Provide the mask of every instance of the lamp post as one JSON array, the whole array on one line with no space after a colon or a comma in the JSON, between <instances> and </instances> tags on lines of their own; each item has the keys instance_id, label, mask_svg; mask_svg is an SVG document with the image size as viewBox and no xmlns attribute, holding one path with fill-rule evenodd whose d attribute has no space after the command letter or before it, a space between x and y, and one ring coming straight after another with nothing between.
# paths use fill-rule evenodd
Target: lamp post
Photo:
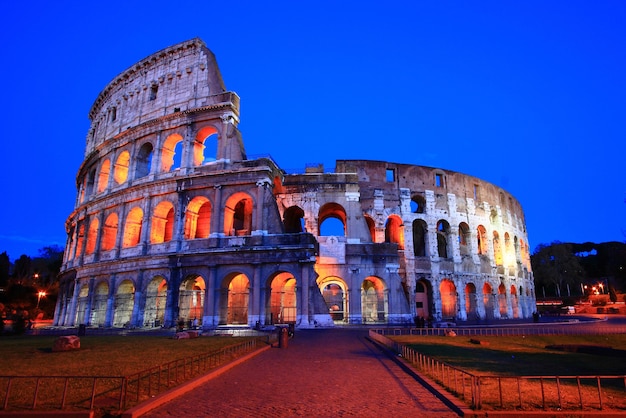
<instances>
[{"instance_id":1,"label":"lamp post","mask_svg":"<svg viewBox=\"0 0 626 418\"><path fill-rule=\"evenodd\" d=\"M41 298L46 296L46 292L44 291L39 291L38 294L38 299L36 307L36 309L39 309L39 306Z\"/></svg>"}]
</instances>

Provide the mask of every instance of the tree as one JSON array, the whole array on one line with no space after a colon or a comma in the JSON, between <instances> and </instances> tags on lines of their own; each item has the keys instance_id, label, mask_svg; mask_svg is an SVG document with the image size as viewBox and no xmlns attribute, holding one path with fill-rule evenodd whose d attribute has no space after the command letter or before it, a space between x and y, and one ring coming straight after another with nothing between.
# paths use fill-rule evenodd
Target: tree
<instances>
[{"instance_id":1,"label":"tree","mask_svg":"<svg viewBox=\"0 0 626 418\"><path fill-rule=\"evenodd\" d=\"M6 251L0 254L0 287L5 287L8 285L10 270L10 260L8 255Z\"/></svg>"},{"instance_id":2,"label":"tree","mask_svg":"<svg viewBox=\"0 0 626 418\"><path fill-rule=\"evenodd\" d=\"M30 257L26 255L21 255L20 258L15 261L14 266L13 278L14 282L21 284L25 284L29 283L33 276L32 261Z\"/></svg>"},{"instance_id":3,"label":"tree","mask_svg":"<svg viewBox=\"0 0 626 418\"><path fill-rule=\"evenodd\" d=\"M531 263L536 283L537 291L541 285L550 292L554 289L555 296L560 297L566 286L575 287L579 287L584 278L583 270L577 258L573 252L571 244L563 243L557 241L548 246L542 244L537 247L534 254L531 257Z\"/></svg>"}]
</instances>

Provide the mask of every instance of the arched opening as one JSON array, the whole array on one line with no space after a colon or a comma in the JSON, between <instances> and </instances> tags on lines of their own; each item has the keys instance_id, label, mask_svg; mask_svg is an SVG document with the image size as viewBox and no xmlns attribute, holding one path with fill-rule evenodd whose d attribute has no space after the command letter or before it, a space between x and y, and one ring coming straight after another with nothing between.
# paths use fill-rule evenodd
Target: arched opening
<instances>
[{"instance_id":1,"label":"arched opening","mask_svg":"<svg viewBox=\"0 0 626 418\"><path fill-rule=\"evenodd\" d=\"M225 280L222 289L222 295L220 307L220 324L243 325L248 325L248 319L249 291L250 283L247 277L243 274L234 274Z\"/></svg>"},{"instance_id":2,"label":"arched opening","mask_svg":"<svg viewBox=\"0 0 626 418\"><path fill-rule=\"evenodd\" d=\"M142 209L138 207L134 207L128 214L126 220L125 226L124 228L123 245L124 248L132 247L138 245L140 241L143 217L143 213Z\"/></svg>"},{"instance_id":3,"label":"arched opening","mask_svg":"<svg viewBox=\"0 0 626 418\"><path fill-rule=\"evenodd\" d=\"M201 326L204 309L205 280L200 276L191 276L182 282L179 289L179 294L178 309L179 307L178 321L183 321L191 325L196 324Z\"/></svg>"},{"instance_id":4,"label":"arched opening","mask_svg":"<svg viewBox=\"0 0 626 418\"><path fill-rule=\"evenodd\" d=\"M98 219L94 217L90 220L85 251L86 254L92 254L95 250L97 240L97 236L99 228L99 223Z\"/></svg>"},{"instance_id":5,"label":"arched opening","mask_svg":"<svg viewBox=\"0 0 626 418\"><path fill-rule=\"evenodd\" d=\"M118 226L118 217L116 213L111 213L106 219L104 225L102 233L101 243L101 247L103 251L107 251L112 250L115 246L117 236Z\"/></svg>"},{"instance_id":6,"label":"arched opening","mask_svg":"<svg viewBox=\"0 0 626 418\"><path fill-rule=\"evenodd\" d=\"M305 231L304 212L300 207L296 206L291 206L284 211L283 218L283 222L285 233L301 233Z\"/></svg>"},{"instance_id":7,"label":"arched opening","mask_svg":"<svg viewBox=\"0 0 626 418\"><path fill-rule=\"evenodd\" d=\"M96 169L91 169L93 170L90 170L87 176L85 186L85 197L89 197L93 194L95 185Z\"/></svg>"},{"instance_id":8,"label":"arched opening","mask_svg":"<svg viewBox=\"0 0 626 418\"><path fill-rule=\"evenodd\" d=\"M114 180L118 186L127 181L128 177L129 164L130 160L130 153L125 150L120 153L117 159L114 166Z\"/></svg>"},{"instance_id":9,"label":"arched opening","mask_svg":"<svg viewBox=\"0 0 626 418\"><path fill-rule=\"evenodd\" d=\"M363 323L380 322L385 322L387 318L388 305L387 294L384 283L382 280L376 277L369 277L363 281L361 288L361 301L362 319Z\"/></svg>"},{"instance_id":10,"label":"arched opening","mask_svg":"<svg viewBox=\"0 0 626 418\"><path fill-rule=\"evenodd\" d=\"M450 228L448 222L444 220L440 220L437 224L437 242L438 256L441 258L448 258L449 251L448 250L448 236L450 232Z\"/></svg>"},{"instance_id":11,"label":"arched opening","mask_svg":"<svg viewBox=\"0 0 626 418\"><path fill-rule=\"evenodd\" d=\"M336 277L329 277L319 282L320 289L332 320L336 323L343 323L348 321L348 297L347 287L344 281Z\"/></svg>"},{"instance_id":12,"label":"arched opening","mask_svg":"<svg viewBox=\"0 0 626 418\"><path fill-rule=\"evenodd\" d=\"M467 256L471 254L469 245L471 236L470 231L469 225L462 221L459 225L458 235L459 243L460 255Z\"/></svg>"},{"instance_id":13,"label":"arched opening","mask_svg":"<svg viewBox=\"0 0 626 418\"><path fill-rule=\"evenodd\" d=\"M493 231L493 243L494 257L496 265L501 266L502 266L503 262L502 251L499 235L497 231Z\"/></svg>"},{"instance_id":14,"label":"arched opening","mask_svg":"<svg viewBox=\"0 0 626 418\"><path fill-rule=\"evenodd\" d=\"M77 245L76 243L75 257L78 258L81 256L85 239L85 221L81 221L78 227Z\"/></svg>"},{"instance_id":15,"label":"arched opening","mask_svg":"<svg viewBox=\"0 0 626 418\"><path fill-rule=\"evenodd\" d=\"M369 233L371 238L371 242L376 242L376 234L375 221L368 215L364 215L364 216Z\"/></svg>"},{"instance_id":16,"label":"arched opening","mask_svg":"<svg viewBox=\"0 0 626 418\"><path fill-rule=\"evenodd\" d=\"M115 300L113 327L123 327L128 328L131 324L131 320L134 304L134 298L135 288L133 284L130 280L125 280L120 283L116 293Z\"/></svg>"},{"instance_id":17,"label":"arched opening","mask_svg":"<svg viewBox=\"0 0 626 418\"><path fill-rule=\"evenodd\" d=\"M440 285L440 289L442 309L442 319L455 319L457 311L457 293L456 288L453 282L448 279L443 279Z\"/></svg>"},{"instance_id":18,"label":"arched opening","mask_svg":"<svg viewBox=\"0 0 626 418\"><path fill-rule=\"evenodd\" d=\"M485 227L481 225L480 224L477 228L477 246L478 254L481 255L487 255L487 235Z\"/></svg>"},{"instance_id":19,"label":"arched opening","mask_svg":"<svg viewBox=\"0 0 626 418\"><path fill-rule=\"evenodd\" d=\"M168 201L161 201L154 209L151 224L150 243L155 244L172 241L171 240L173 236L174 224L174 207L172 203Z\"/></svg>"},{"instance_id":20,"label":"arched opening","mask_svg":"<svg viewBox=\"0 0 626 418\"><path fill-rule=\"evenodd\" d=\"M185 219L185 226L184 235L185 239L193 239L208 238L210 233L210 225L212 206L210 202L206 197L199 196L192 199L188 204Z\"/></svg>"},{"instance_id":21,"label":"arched opening","mask_svg":"<svg viewBox=\"0 0 626 418\"><path fill-rule=\"evenodd\" d=\"M135 179L141 178L146 176L150 173L153 153L153 147L151 143L147 142L142 145L139 150L136 157L135 166Z\"/></svg>"},{"instance_id":22,"label":"arched opening","mask_svg":"<svg viewBox=\"0 0 626 418\"><path fill-rule=\"evenodd\" d=\"M391 215L387 220L385 227L385 242L390 243L397 243L399 251L404 249L404 225L402 220L399 216L395 215Z\"/></svg>"},{"instance_id":23,"label":"arched opening","mask_svg":"<svg viewBox=\"0 0 626 418\"><path fill-rule=\"evenodd\" d=\"M279 323L295 323L297 318L297 309L296 280L291 274L283 272L276 275L272 280L270 284L270 289L269 305L267 311L270 317L266 318L266 323L272 324Z\"/></svg>"},{"instance_id":24,"label":"arched opening","mask_svg":"<svg viewBox=\"0 0 626 418\"><path fill-rule=\"evenodd\" d=\"M76 314L75 323L78 324L82 324L86 325L87 324L85 316L85 312L89 297L89 286L85 283L80 289L77 300Z\"/></svg>"},{"instance_id":25,"label":"arched opening","mask_svg":"<svg viewBox=\"0 0 626 418\"><path fill-rule=\"evenodd\" d=\"M193 149L194 166L199 166L216 160L216 155L218 135L217 129L211 126L207 126L199 130L196 136Z\"/></svg>"},{"instance_id":26,"label":"arched opening","mask_svg":"<svg viewBox=\"0 0 626 418\"><path fill-rule=\"evenodd\" d=\"M425 213L426 204L426 200L424 196L420 195L414 195L411 200L410 204L412 213Z\"/></svg>"},{"instance_id":27,"label":"arched opening","mask_svg":"<svg viewBox=\"0 0 626 418\"><path fill-rule=\"evenodd\" d=\"M146 290L146 299L144 313L144 326L149 327L160 327L164 322L164 318L168 288L167 285L167 281L161 276L156 276L149 283Z\"/></svg>"},{"instance_id":28,"label":"arched opening","mask_svg":"<svg viewBox=\"0 0 626 418\"><path fill-rule=\"evenodd\" d=\"M110 170L111 163L109 159L105 159L101 165L99 174L98 179L97 189L97 193L101 193L105 191L108 185Z\"/></svg>"},{"instance_id":29,"label":"arched opening","mask_svg":"<svg viewBox=\"0 0 626 418\"><path fill-rule=\"evenodd\" d=\"M336 203L327 203L320 208L318 216L319 229L318 234L320 236L346 236L346 222L347 218L345 210L342 206Z\"/></svg>"},{"instance_id":30,"label":"arched opening","mask_svg":"<svg viewBox=\"0 0 626 418\"><path fill-rule=\"evenodd\" d=\"M162 172L169 172L176 169L180 167L182 155L182 143L183 139L181 135L177 134L173 134L168 136L164 143L162 151L161 164L161 168Z\"/></svg>"},{"instance_id":31,"label":"arched opening","mask_svg":"<svg viewBox=\"0 0 626 418\"><path fill-rule=\"evenodd\" d=\"M426 252L427 244L426 246L427 226L426 221L420 220L414 220L412 226L413 242L414 256L419 257L424 257L427 255Z\"/></svg>"},{"instance_id":32,"label":"arched opening","mask_svg":"<svg viewBox=\"0 0 626 418\"><path fill-rule=\"evenodd\" d=\"M506 291L505 287L503 283L502 282L498 288L498 299L500 316L503 318L507 318L507 308Z\"/></svg>"},{"instance_id":33,"label":"arched opening","mask_svg":"<svg viewBox=\"0 0 626 418\"><path fill-rule=\"evenodd\" d=\"M483 287L483 303L485 311L485 317L489 320L494 319L494 297L492 288L489 283L485 283Z\"/></svg>"},{"instance_id":34,"label":"arched opening","mask_svg":"<svg viewBox=\"0 0 626 418\"><path fill-rule=\"evenodd\" d=\"M95 326L102 326L105 324L106 316L108 295L109 291L109 285L105 282L101 282L94 288L94 296L92 301L90 325Z\"/></svg>"},{"instance_id":35,"label":"arched opening","mask_svg":"<svg viewBox=\"0 0 626 418\"><path fill-rule=\"evenodd\" d=\"M512 310L513 318L519 318L519 306L518 295L516 289L514 285L511 285L510 289L511 301Z\"/></svg>"},{"instance_id":36,"label":"arched opening","mask_svg":"<svg viewBox=\"0 0 626 418\"><path fill-rule=\"evenodd\" d=\"M252 228L252 220L253 202L251 197L245 193L242 192L233 194L226 202L224 213L224 234L232 236L241 236L250 235Z\"/></svg>"},{"instance_id":37,"label":"arched opening","mask_svg":"<svg viewBox=\"0 0 626 418\"><path fill-rule=\"evenodd\" d=\"M468 283L465 287L465 307L468 320L474 320L478 319L477 304L477 299L476 288L473 283Z\"/></svg>"},{"instance_id":38,"label":"arched opening","mask_svg":"<svg viewBox=\"0 0 626 418\"><path fill-rule=\"evenodd\" d=\"M514 266L515 264L515 255L513 250L512 241L508 232L506 232L504 236L504 259L505 265L510 266Z\"/></svg>"},{"instance_id":39,"label":"arched opening","mask_svg":"<svg viewBox=\"0 0 626 418\"><path fill-rule=\"evenodd\" d=\"M416 317L426 320L430 318L431 316L430 308L432 299L432 290L430 282L424 279L421 279L416 282L415 287L415 297Z\"/></svg>"}]
</instances>

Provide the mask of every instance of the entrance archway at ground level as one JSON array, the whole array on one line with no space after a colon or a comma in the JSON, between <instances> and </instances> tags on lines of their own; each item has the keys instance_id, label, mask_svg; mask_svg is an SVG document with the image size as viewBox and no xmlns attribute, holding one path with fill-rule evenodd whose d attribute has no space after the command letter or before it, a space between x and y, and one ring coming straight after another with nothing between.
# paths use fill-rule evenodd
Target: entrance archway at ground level
<instances>
[{"instance_id":1,"label":"entrance archway at ground level","mask_svg":"<svg viewBox=\"0 0 626 418\"><path fill-rule=\"evenodd\" d=\"M134 305L134 300L135 288L133 283L129 280L124 280L119 285L116 293L113 324L113 327L125 327L130 326L130 323Z\"/></svg>"},{"instance_id":2,"label":"entrance archway at ground level","mask_svg":"<svg viewBox=\"0 0 626 418\"><path fill-rule=\"evenodd\" d=\"M331 276L318 281L318 285L322 294L330 315L334 323L344 323L348 321L349 314L348 309L348 290L344 281L340 278Z\"/></svg>"},{"instance_id":3,"label":"entrance archway at ground level","mask_svg":"<svg viewBox=\"0 0 626 418\"><path fill-rule=\"evenodd\" d=\"M516 289L514 285L511 285L510 292L511 297L510 298L511 305L513 318L519 318L519 302L517 293Z\"/></svg>"},{"instance_id":4,"label":"entrance archway at ground level","mask_svg":"<svg viewBox=\"0 0 626 418\"><path fill-rule=\"evenodd\" d=\"M204 304L205 282L201 276L194 275L186 278L181 284L179 290L179 299L178 304L179 310L178 321L183 321L187 323L191 322L192 324L201 325L202 321Z\"/></svg>"},{"instance_id":5,"label":"entrance archway at ground level","mask_svg":"<svg viewBox=\"0 0 626 418\"><path fill-rule=\"evenodd\" d=\"M100 282L95 288L92 303L90 326L104 326L106 319L107 304L109 289L108 283L104 282Z\"/></svg>"},{"instance_id":6,"label":"entrance archway at ground level","mask_svg":"<svg viewBox=\"0 0 626 418\"><path fill-rule=\"evenodd\" d=\"M86 324L85 312L87 304L89 297L89 286L85 283L80 289L77 302L76 316L75 320L75 324Z\"/></svg>"},{"instance_id":7,"label":"entrance archway at ground level","mask_svg":"<svg viewBox=\"0 0 626 418\"><path fill-rule=\"evenodd\" d=\"M372 276L363 281L361 289L361 301L362 319L363 323L374 322L385 322L387 317L388 305L386 288L384 283L381 279Z\"/></svg>"},{"instance_id":8,"label":"entrance archway at ground level","mask_svg":"<svg viewBox=\"0 0 626 418\"><path fill-rule=\"evenodd\" d=\"M250 282L246 275L239 273L233 273L225 278L222 284L221 290L219 320L219 325L248 325L249 286L250 288Z\"/></svg>"},{"instance_id":9,"label":"entrance archway at ground level","mask_svg":"<svg viewBox=\"0 0 626 418\"><path fill-rule=\"evenodd\" d=\"M416 282L415 287L415 300L416 316L425 320L428 320L431 316L431 310L430 310L432 298L432 288L430 282L422 278Z\"/></svg>"},{"instance_id":10,"label":"entrance archway at ground level","mask_svg":"<svg viewBox=\"0 0 626 418\"><path fill-rule=\"evenodd\" d=\"M505 287L503 283L501 283L498 289L498 298L500 317L505 319L508 315L507 314L507 305L506 292Z\"/></svg>"},{"instance_id":11,"label":"entrance archway at ground level","mask_svg":"<svg viewBox=\"0 0 626 418\"><path fill-rule=\"evenodd\" d=\"M440 285L440 290L442 310L442 319L455 319L457 312L457 294L456 287L452 281L448 279L443 279Z\"/></svg>"},{"instance_id":12,"label":"entrance archway at ground level","mask_svg":"<svg viewBox=\"0 0 626 418\"><path fill-rule=\"evenodd\" d=\"M268 301L266 323L270 324L283 323L295 323L297 315L297 298L296 289L297 281L290 273L282 272L273 277L269 285L270 289L270 293Z\"/></svg>"},{"instance_id":13,"label":"entrance archway at ground level","mask_svg":"<svg viewBox=\"0 0 626 418\"><path fill-rule=\"evenodd\" d=\"M472 283L468 283L465 287L465 306L467 318L469 320L478 320L476 286Z\"/></svg>"},{"instance_id":14,"label":"entrance archway at ground level","mask_svg":"<svg viewBox=\"0 0 626 418\"><path fill-rule=\"evenodd\" d=\"M148 327L157 327L164 323L164 318L167 294L168 287L167 286L167 281L161 276L156 276L149 282L146 292L146 300L145 304L143 324Z\"/></svg>"},{"instance_id":15,"label":"entrance archway at ground level","mask_svg":"<svg viewBox=\"0 0 626 418\"><path fill-rule=\"evenodd\" d=\"M494 319L494 297L492 288L489 283L485 283L483 287L483 302L485 313L485 317L488 321Z\"/></svg>"}]
</instances>

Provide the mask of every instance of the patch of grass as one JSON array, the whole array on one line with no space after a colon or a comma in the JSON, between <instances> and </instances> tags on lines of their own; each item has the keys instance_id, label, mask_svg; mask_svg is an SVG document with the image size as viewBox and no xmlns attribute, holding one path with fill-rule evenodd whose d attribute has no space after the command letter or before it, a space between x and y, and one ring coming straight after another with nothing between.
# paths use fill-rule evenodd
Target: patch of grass
<instances>
[{"instance_id":1,"label":"patch of grass","mask_svg":"<svg viewBox=\"0 0 626 418\"><path fill-rule=\"evenodd\" d=\"M161 336L85 336L80 339L81 348L75 351L63 352L52 352L51 348L56 337L40 336L0 337L0 356L3 365L0 374L19 376L59 376L128 375L175 360L218 350L223 347L230 346L249 339L242 337L205 337L178 340Z\"/></svg>"},{"instance_id":2,"label":"patch of grass","mask_svg":"<svg viewBox=\"0 0 626 418\"><path fill-rule=\"evenodd\" d=\"M395 336L390 338L413 348L419 352L470 372L480 374L496 374L506 376L575 375L626 375L626 362L623 357L615 357L551 350L544 347L553 344L571 344L608 346L618 350L626 350L626 335L601 335L599 336L547 336L503 337L471 337L489 343L486 345L477 345L470 342L470 337L404 336Z\"/></svg>"}]
</instances>

